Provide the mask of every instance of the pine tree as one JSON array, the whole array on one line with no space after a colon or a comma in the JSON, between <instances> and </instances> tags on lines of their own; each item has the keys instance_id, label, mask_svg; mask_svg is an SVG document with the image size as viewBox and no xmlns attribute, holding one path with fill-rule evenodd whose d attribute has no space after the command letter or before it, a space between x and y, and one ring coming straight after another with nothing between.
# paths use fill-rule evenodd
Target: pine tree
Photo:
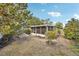
<instances>
[{"instance_id":1,"label":"pine tree","mask_svg":"<svg viewBox=\"0 0 79 59\"><path fill-rule=\"evenodd\" d=\"M4 3L0 4L0 32L4 34L15 33L18 31L22 29L23 30L22 28L26 28L27 26L27 19L29 19L31 15L30 10L29 12L27 4L22 3L20 4L21 3L17 4L15 3L9 4L11 3L3 4ZM18 32L18 33L19 33L20 32Z\"/></svg>"}]
</instances>

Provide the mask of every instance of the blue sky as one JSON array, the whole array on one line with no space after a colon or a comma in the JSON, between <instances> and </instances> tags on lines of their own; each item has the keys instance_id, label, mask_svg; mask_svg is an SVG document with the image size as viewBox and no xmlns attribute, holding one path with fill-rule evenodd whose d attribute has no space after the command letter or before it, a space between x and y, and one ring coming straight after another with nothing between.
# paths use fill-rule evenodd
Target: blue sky
<instances>
[{"instance_id":1,"label":"blue sky","mask_svg":"<svg viewBox=\"0 0 79 59\"><path fill-rule=\"evenodd\" d=\"M57 22L62 22L63 24L67 23L67 21L74 17L75 18L79 18L79 4L75 3L76 4L72 3L73 4L63 3L64 4L60 3L29 3L28 6L29 10L33 13L33 16L35 16L41 19L45 19L49 18L51 22L52 20L54 23Z\"/></svg>"}]
</instances>

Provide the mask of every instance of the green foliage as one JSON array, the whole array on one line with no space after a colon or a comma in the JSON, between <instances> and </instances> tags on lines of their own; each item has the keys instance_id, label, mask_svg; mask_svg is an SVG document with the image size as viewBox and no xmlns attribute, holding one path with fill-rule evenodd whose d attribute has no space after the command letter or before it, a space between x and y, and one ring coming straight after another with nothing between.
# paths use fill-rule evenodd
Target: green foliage
<instances>
[{"instance_id":1,"label":"green foliage","mask_svg":"<svg viewBox=\"0 0 79 59\"><path fill-rule=\"evenodd\" d=\"M52 25L53 22L50 21L50 19L44 19L46 20L42 19L32 16L30 20L29 18L27 21L27 23L29 26L34 25L38 25L47 24Z\"/></svg>"},{"instance_id":2,"label":"green foliage","mask_svg":"<svg viewBox=\"0 0 79 59\"><path fill-rule=\"evenodd\" d=\"M73 39L74 35L74 33L72 32L68 32L70 33L66 34L66 37L69 39Z\"/></svg>"},{"instance_id":3,"label":"green foliage","mask_svg":"<svg viewBox=\"0 0 79 59\"><path fill-rule=\"evenodd\" d=\"M61 22L57 22L55 26L59 29L62 29L63 28L63 24Z\"/></svg>"},{"instance_id":4,"label":"green foliage","mask_svg":"<svg viewBox=\"0 0 79 59\"><path fill-rule=\"evenodd\" d=\"M23 4L17 3L19 4L13 3L9 4L11 3L3 4L4 3L0 4L0 32L4 34L14 33L18 34L16 33L20 33L18 32L21 28L21 31L19 32L23 31L22 28L26 28L27 26L27 19L30 19L31 18L31 14L29 10L28 9L27 4L21 3Z\"/></svg>"},{"instance_id":5,"label":"green foliage","mask_svg":"<svg viewBox=\"0 0 79 59\"><path fill-rule=\"evenodd\" d=\"M31 34L31 31L33 31L29 28L24 31L26 34Z\"/></svg>"},{"instance_id":6,"label":"green foliage","mask_svg":"<svg viewBox=\"0 0 79 59\"><path fill-rule=\"evenodd\" d=\"M73 18L69 21L68 22L65 27L64 29L65 37L69 39L79 40L79 20Z\"/></svg>"},{"instance_id":7,"label":"green foliage","mask_svg":"<svg viewBox=\"0 0 79 59\"><path fill-rule=\"evenodd\" d=\"M52 25L53 24L52 20L51 22L49 18L47 19L43 19L41 20L43 23L44 24Z\"/></svg>"},{"instance_id":8,"label":"green foliage","mask_svg":"<svg viewBox=\"0 0 79 59\"><path fill-rule=\"evenodd\" d=\"M55 30L53 31L48 31L46 34L47 38L50 39L55 39L57 37L56 33L57 35L57 31Z\"/></svg>"},{"instance_id":9,"label":"green foliage","mask_svg":"<svg viewBox=\"0 0 79 59\"><path fill-rule=\"evenodd\" d=\"M19 4L13 3L4 3L6 4L1 3L0 6L0 33L4 34L3 35L2 43L0 44L4 45L8 45L5 43L7 43L11 40L13 40L12 37L14 35L21 34L19 33L23 32L24 28L28 27L27 26L27 19L30 19L31 17L30 11L28 9L27 4L21 3L23 4L17 3Z\"/></svg>"},{"instance_id":10,"label":"green foliage","mask_svg":"<svg viewBox=\"0 0 79 59\"><path fill-rule=\"evenodd\" d=\"M34 25L40 25L44 23L39 19L40 18L34 17L32 15L32 18L27 20L28 25L31 25L29 26Z\"/></svg>"}]
</instances>

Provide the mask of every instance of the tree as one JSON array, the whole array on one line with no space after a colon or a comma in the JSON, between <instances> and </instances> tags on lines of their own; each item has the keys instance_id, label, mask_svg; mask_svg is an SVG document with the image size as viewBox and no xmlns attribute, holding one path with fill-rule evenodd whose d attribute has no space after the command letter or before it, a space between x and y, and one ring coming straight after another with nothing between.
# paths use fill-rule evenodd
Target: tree
<instances>
[{"instance_id":1,"label":"tree","mask_svg":"<svg viewBox=\"0 0 79 59\"><path fill-rule=\"evenodd\" d=\"M49 18L45 19L42 19L43 24L53 25L51 24L53 24L52 20L51 22Z\"/></svg>"},{"instance_id":2,"label":"tree","mask_svg":"<svg viewBox=\"0 0 79 59\"><path fill-rule=\"evenodd\" d=\"M79 41L79 20L74 18L73 17L70 21L69 20L67 24L66 24L64 29L65 37L72 40L72 39L77 40Z\"/></svg>"},{"instance_id":3,"label":"tree","mask_svg":"<svg viewBox=\"0 0 79 59\"><path fill-rule=\"evenodd\" d=\"M61 22L57 22L55 26L57 27L55 28L62 29L63 28L63 24Z\"/></svg>"},{"instance_id":4,"label":"tree","mask_svg":"<svg viewBox=\"0 0 79 59\"><path fill-rule=\"evenodd\" d=\"M8 3L6 4L0 4L0 32L4 34L14 33L18 33L16 32L20 33L17 31L22 31L24 27L25 29L27 26L27 19L29 19L31 15L30 10L29 12L27 4L21 3L23 4L18 3L20 4L12 3L13 4Z\"/></svg>"},{"instance_id":5,"label":"tree","mask_svg":"<svg viewBox=\"0 0 79 59\"><path fill-rule=\"evenodd\" d=\"M34 25L40 25L44 23L38 18L33 16L32 17L31 19L28 19L27 23L29 23L27 24L31 26Z\"/></svg>"},{"instance_id":6,"label":"tree","mask_svg":"<svg viewBox=\"0 0 79 59\"><path fill-rule=\"evenodd\" d=\"M57 32L57 37L62 36L63 36L63 24L60 22L58 22L55 24Z\"/></svg>"}]
</instances>

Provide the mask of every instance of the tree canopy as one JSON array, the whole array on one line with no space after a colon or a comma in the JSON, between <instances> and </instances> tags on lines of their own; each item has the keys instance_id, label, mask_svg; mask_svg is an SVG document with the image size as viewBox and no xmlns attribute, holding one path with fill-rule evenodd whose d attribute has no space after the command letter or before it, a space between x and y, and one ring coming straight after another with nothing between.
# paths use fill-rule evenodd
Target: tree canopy
<instances>
[{"instance_id":1,"label":"tree canopy","mask_svg":"<svg viewBox=\"0 0 79 59\"><path fill-rule=\"evenodd\" d=\"M7 34L11 32L12 33L14 33L16 30L16 32L24 27L28 26L27 25L27 22L26 24L27 20L28 19L29 19L31 15L30 11L28 9L27 4L21 3L23 4L10 3L12 4L9 3L5 4L1 3L3 4L0 4L0 32L4 34Z\"/></svg>"},{"instance_id":2,"label":"tree canopy","mask_svg":"<svg viewBox=\"0 0 79 59\"><path fill-rule=\"evenodd\" d=\"M32 25L39 25L43 24L42 20L36 17L32 16L32 18L30 20L29 18L27 22L28 24L29 25L31 26Z\"/></svg>"},{"instance_id":3,"label":"tree canopy","mask_svg":"<svg viewBox=\"0 0 79 59\"><path fill-rule=\"evenodd\" d=\"M59 22L58 21L55 25L57 28L62 29L63 27L63 23Z\"/></svg>"},{"instance_id":4,"label":"tree canopy","mask_svg":"<svg viewBox=\"0 0 79 59\"><path fill-rule=\"evenodd\" d=\"M69 20L67 24L66 24L64 29L65 37L69 39L79 40L79 20L74 18L73 17L70 21Z\"/></svg>"}]
</instances>

